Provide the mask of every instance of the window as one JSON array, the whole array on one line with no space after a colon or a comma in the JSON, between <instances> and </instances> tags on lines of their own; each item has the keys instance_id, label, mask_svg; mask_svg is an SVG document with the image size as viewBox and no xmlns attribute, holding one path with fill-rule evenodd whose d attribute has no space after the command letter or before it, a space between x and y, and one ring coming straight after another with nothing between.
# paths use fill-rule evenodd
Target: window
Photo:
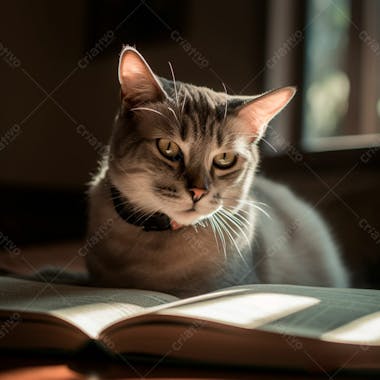
<instances>
[{"instance_id":1,"label":"window","mask_svg":"<svg viewBox=\"0 0 380 380\"><path fill-rule=\"evenodd\" d=\"M284 153L284 141L293 145L304 151L321 151L380 146L380 23L380 0L278 0L269 0L269 10L267 52L266 88L274 88L290 84L297 84L299 92L286 111L273 121L267 137L278 153ZM276 154L273 149L266 147L265 151L269 154Z\"/></svg>"},{"instance_id":2,"label":"window","mask_svg":"<svg viewBox=\"0 0 380 380\"><path fill-rule=\"evenodd\" d=\"M380 144L380 31L378 21L380 14L380 2L375 0L332 0L309 0L305 19L305 55L303 124L302 143L307 149L314 150L335 149L353 147L360 147Z\"/></svg>"}]
</instances>

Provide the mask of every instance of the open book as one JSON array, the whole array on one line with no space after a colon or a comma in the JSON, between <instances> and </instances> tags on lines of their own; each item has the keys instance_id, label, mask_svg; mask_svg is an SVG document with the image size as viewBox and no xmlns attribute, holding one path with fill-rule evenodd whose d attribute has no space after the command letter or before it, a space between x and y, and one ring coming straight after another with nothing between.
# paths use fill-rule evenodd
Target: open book
<instances>
[{"instance_id":1,"label":"open book","mask_svg":"<svg viewBox=\"0 0 380 380\"><path fill-rule=\"evenodd\" d=\"M4 277L0 277L0 348L78 350L95 340L106 350L118 354L145 354L224 364L301 368L310 368L325 371L344 368L349 369L380 369L380 291L360 289L334 289L285 285L254 285L234 287L196 297L180 300L170 295L145 290L96 288L49 284Z\"/></svg>"}]
</instances>

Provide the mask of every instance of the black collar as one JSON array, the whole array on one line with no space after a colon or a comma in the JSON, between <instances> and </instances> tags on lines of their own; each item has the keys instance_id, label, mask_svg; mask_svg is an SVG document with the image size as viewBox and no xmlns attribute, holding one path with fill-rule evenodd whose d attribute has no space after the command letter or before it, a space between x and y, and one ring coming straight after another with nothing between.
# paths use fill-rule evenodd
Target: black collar
<instances>
[{"instance_id":1,"label":"black collar","mask_svg":"<svg viewBox=\"0 0 380 380\"><path fill-rule=\"evenodd\" d=\"M160 213L156 213L148 217L144 213L136 211L126 198L121 193L115 186L111 184L110 188L112 201L116 212L124 221L133 225L141 227L145 231L158 231L169 230L171 229L170 220L168 216L164 214Z\"/></svg>"}]
</instances>

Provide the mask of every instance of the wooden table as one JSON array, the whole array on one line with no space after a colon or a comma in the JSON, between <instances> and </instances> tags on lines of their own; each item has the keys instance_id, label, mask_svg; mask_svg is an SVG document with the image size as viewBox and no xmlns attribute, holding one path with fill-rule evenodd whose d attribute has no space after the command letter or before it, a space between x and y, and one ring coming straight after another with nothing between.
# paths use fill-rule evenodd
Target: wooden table
<instances>
[{"instance_id":1,"label":"wooden table","mask_svg":"<svg viewBox=\"0 0 380 380\"><path fill-rule=\"evenodd\" d=\"M1 353L0 360L0 380L79 380L86 379L90 380L113 379L241 379L264 380L345 380L379 379L379 375L362 375L348 374L340 372L334 376L323 374L318 374L271 370L255 368L230 368L173 364L157 361L141 362L132 361L124 362L116 362L105 357L101 358L97 356L83 355L71 358L67 357L45 357L34 354L13 354Z\"/></svg>"}]
</instances>

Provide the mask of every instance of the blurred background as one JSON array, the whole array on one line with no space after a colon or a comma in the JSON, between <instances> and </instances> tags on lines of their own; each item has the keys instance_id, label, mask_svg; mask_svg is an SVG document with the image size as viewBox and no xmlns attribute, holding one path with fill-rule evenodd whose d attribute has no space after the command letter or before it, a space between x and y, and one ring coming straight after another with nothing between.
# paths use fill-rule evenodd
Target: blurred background
<instances>
[{"instance_id":1,"label":"blurred background","mask_svg":"<svg viewBox=\"0 0 380 380\"><path fill-rule=\"evenodd\" d=\"M223 91L223 82L229 93L251 95L285 85L296 85L299 91L295 99L282 115L274 120L261 147L263 154L261 173L287 184L325 216L342 251L356 286L380 288L380 74L380 0L288 0L183 1L165 0L68 0L64 2L14 0L1 3L0 46L0 177L1 191L0 234L0 264L26 258L27 247L41 247L52 243L76 241L84 237L86 225L86 186L108 141L119 98L117 75L118 55L123 44L136 45L158 75L170 77L169 60L172 64L177 79ZM59 261L54 255L51 262Z\"/></svg>"}]
</instances>

